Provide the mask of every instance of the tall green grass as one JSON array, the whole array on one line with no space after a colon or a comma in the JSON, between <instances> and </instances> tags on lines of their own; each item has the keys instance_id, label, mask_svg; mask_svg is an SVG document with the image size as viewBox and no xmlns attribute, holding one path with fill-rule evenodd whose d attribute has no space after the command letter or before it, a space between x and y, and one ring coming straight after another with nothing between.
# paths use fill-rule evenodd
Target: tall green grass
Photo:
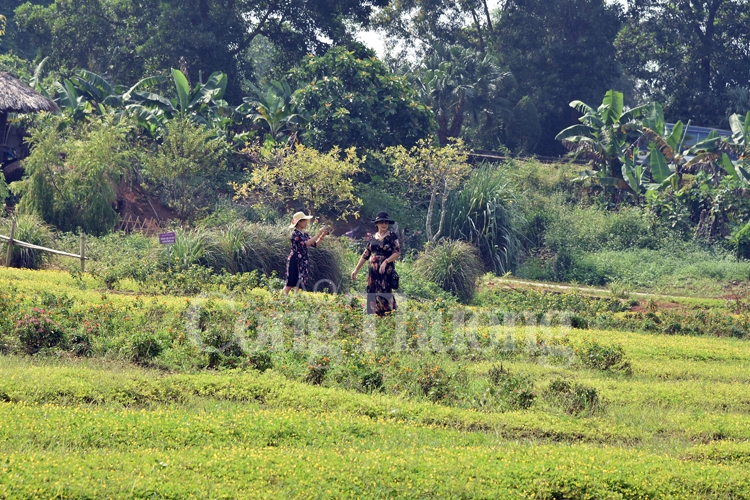
<instances>
[{"instance_id":1,"label":"tall green grass","mask_svg":"<svg viewBox=\"0 0 750 500\"><path fill-rule=\"evenodd\" d=\"M38 216L31 214L21 214L16 217L16 228L14 239L39 246L51 248L55 240L55 236L52 227L43 222ZM40 269L50 261L51 254L39 250L26 248L14 245L10 266L33 269ZM0 219L0 233L9 236L12 223L11 219ZM5 264L7 249L7 244L0 244L0 257L2 264Z\"/></svg>"},{"instance_id":2,"label":"tall green grass","mask_svg":"<svg viewBox=\"0 0 750 500\"><path fill-rule=\"evenodd\" d=\"M446 291L452 292L461 301L468 302L473 298L477 287L477 280L483 273L483 267L478 250L470 244L462 241L452 240L441 240L434 246L426 250L414 263L417 272Z\"/></svg>"},{"instance_id":3,"label":"tall green grass","mask_svg":"<svg viewBox=\"0 0 750 500\"><path fill-rule=\"evenodd\" d=\"M502 171L491 167L485 167L474 172L462 188L450 197L447 208L447 232L450 238L464 240L478 248L486 269L501 275L514 269L520 258L521 246L517 230L519 215L515 207L513 194Z\"/></svg>"}]
</instances>

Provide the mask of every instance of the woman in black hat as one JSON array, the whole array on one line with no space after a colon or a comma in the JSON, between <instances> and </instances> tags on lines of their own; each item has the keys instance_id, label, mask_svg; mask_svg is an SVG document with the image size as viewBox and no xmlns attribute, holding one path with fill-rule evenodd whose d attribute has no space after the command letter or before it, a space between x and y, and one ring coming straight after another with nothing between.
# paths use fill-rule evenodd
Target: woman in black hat
<instances>
[{"instance_id":1,"label":"woman in black hat","mask_svg":"<svg viewBox=\"0 0 750 500\"><path fill-rule=\"evenodd\" d=\"M381 316L398 308L393 293L391 281L395 268L394 262L400 257L400 245L396 234L389 230L389 225L393 223L386 212L379 212L374 222L378 231L367 241L367 246L351 275L352 280L356 280L357 273L367 260L369 261L367 287L367 312Z\"/></svg>"}]
</instances>

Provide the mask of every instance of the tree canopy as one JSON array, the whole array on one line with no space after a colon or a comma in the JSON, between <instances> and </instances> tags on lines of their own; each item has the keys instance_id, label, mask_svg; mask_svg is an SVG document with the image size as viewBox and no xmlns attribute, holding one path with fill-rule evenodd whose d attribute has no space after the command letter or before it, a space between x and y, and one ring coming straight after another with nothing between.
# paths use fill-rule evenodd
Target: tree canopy
<instances>
[{"instance_id":1,"label":"tree canopy","mask_svg":"<svg viewBox=\"0 0 750 500\"><path fill-rule=\"evenodd\" d=\"M233 99L239 98L241 82L249 63L242 56L256 37L263 36L296 61L306 53L322 53L332 44L344 43L352 39L352 29L367 24L373 8L384 5L384 0L313 0L297 1L253 0L158 0L147 2L108 0L58 0L47 6L27 2L15 10L15 18L21 30L31 35L34 43L42 55L50 55L55 67L82 68L108 75L119 81L135 81L143 75L176 67L182 69L192 83L198 82L200 73L207 75L220 70L230 77L229 97Z\"/></svg>"},{"instance_id":2,"label":"tree canopy","mask_svg":"<svg viewBox=\"0 0 750 500\"><path fill-rule=\"evenodd\" d=\"M750 86L750 3L743 0L628 0L628 21L616 40L618 56L627 72L638 79L645 97L665 103L665 111L672 121L691 120L705 126L727 126L725 111L731 106L730 89Z\"/></svg>"},{"instance_id":3,"label":"tree canopy","mask_svg":"<svg viewBox=\"0 0 750 500\"><path fill-rule=\"evenodd\" d=\"M615 59L614 41L621 24L619 7L607 3L603 0L507 0L498 12L494 28L494 48L516 78L520 96L530 96L540 115L542 133L537 151L546 154L560 153L559 146L553 142L556 133L566 126L574 124L577 117L566 104L574 100L597 100L620 75Z\"/></svg>"},{"instance_id":4,"label":"tree canopy","mask_svg":"<svg viewBox=\"0 0 750 500\"><path fill-rule=\"evenodd\" d=\"M326 152L336 145L346 149L352 146L367 149L379 149L400 144L410 146L429 135L432 127L432 113L429 108L418 100L418 95L405 78L392 74L382 62L377 59L372 51L337 47L318 57L310 56L289 75L299 86L297 97L300 107L308 116L310 121L303 135L303 142Z\"/></svg>"}]
</instances>

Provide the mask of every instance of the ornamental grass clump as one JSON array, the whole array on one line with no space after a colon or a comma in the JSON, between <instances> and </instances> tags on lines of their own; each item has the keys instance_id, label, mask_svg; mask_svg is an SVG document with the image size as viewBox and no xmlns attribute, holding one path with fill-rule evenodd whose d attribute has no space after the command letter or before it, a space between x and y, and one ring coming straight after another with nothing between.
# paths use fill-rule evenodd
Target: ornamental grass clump
<instances>
[{"instance_id":1,"label":"ornamental grass clump","mask_svg":"<svg viewBox=\"0 0 750 500\"><path fill-rule=\"evenodd\" d=\"M196 229L187 231L177 231L175 242L171 247L171 257L180 269L186 270L195 264L211 266L218 263L221 268L223 256L216 242L212 233L203 229Z\"/></svg>"},{"instance_id":2,"label":"ornamental grass clump","mask_svg":"<svg viewBox=\"0 0 750 500\"><path fill-rule=\"evenodd\" d=\"M449 198L446 215L447 232L452 239L468 241L479 250L485 268L498 275L502 275L515 269L519 259L522 248L516 227L520 216L515 208L513 197L505 177L501 171L489 168L484 168L474 172L462 188Z\"/></svg>"},{"instance_id":3,"label":"ornamental grass clump","mask_svg":"<svg viewBox=\"0 0 750 500\"><path fill-rule=\"evenodd\" d=\"M245 223L237 221L219 230L214 239L223 256L222 260L228 272L248 272L256 270L270 277L274 272L278 276L285 277L287 260L290 250L290 229L282 225L275 226L255 223ZM325 288L331 291L338 291L345 285L343 256L346 250L340 242L333 238L327 238L321 245L309 251L309 274L308 291L312 291L317 283L319 289ZM307 232L314 233L316 229L310 228Z\"/></svg>"},{"instance_id":4,"label":"ornamental grass clump","mask_svg":"<svg viewBox=\"0 0 750 500\"><path fill-rule=\"evenodd\" d=\"M483 274L484 269L476 248L465 242L453 240L442 240L426 251L416 260L415 265L420 274L446 291L453 293L461 302L470 302L476 291L478 278Z\"/></svg>"},{"instance_id":5,"label":"ornamental grass clump","mask_svg":"<svg viewBox=\"0 0 750 500\"><path fill-rule=\"evenodd\" d=\"M16 219L16 230L13 239L31 244L50 248L54 242L54 234L50 226L45 223L38 216L31 214L21 214ZM14 244L10 265L11 267L35 269L41 269L49 261L51 254L40 250L25 248ZM5 219L0 224L0 234L10 235L11 219ZM7 244L2 244L0 248L0 258L5 259L7 251Z\"/></svg>"}]
</instances>

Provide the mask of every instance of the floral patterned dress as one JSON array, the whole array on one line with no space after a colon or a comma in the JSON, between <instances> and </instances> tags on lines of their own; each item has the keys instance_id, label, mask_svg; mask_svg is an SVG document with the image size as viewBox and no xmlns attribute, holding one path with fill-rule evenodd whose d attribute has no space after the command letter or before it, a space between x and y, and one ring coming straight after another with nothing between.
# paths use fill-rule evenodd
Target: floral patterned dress
<instances>
[{"instance_id":1,"label":"floral patterned dress","mask_svg":"<svg viewBox=\"0 0 750 500\"><path fill-rule=\"evenodd\" d=\"M310 238L309 234L300 231L296 228L291 235L291 242L292 248L287 260L287 265L286 269L287 275L286 286L295 287L306 289L308 283L309 269L308 247L306 243ZM317 247L314 241L311 247Z\"/></svg>"},{"instance_id":2,"label":"floral patterned dress","mask_svg":"<svg viewBox=\"0 0 750 500\"><path fill-rule=\"evenodd\" d=\"M400 245L397 236L394 232L389 231L381 241L372 236L369 240L362 256L368 263L368 277L366 290L367 294L367 312L382 316L391 311L396 310L397 304L391 286L391 276L395 269L395 264L392 262L387 265L385 273L380 274L380 266L383 261L395 253L400 253Z\"/></svg>"}]
</instances>

